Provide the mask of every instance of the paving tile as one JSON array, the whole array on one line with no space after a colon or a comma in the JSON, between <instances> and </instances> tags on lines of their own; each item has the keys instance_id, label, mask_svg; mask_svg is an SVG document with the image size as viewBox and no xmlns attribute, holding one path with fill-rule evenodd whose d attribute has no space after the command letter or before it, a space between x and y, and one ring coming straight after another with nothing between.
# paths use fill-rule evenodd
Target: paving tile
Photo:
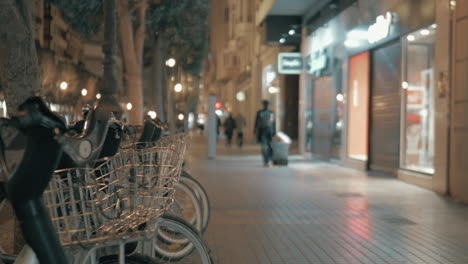
<instances>
[{"instance_id":1,"label":"paving tile","mask_svg":"<svg viewBox=\"0 0 468 264\"><path fill-rule=\"evenodd\" d=\"M372 177L361 172L326 163L301 161L297 156L288 167L274 168L262 168L260 156L254 154L255 146L244 153L238 149L234 154L221 156L214 161L203 159L205 151L202 146L196 145L192 149L192 158L189 162L191 173L203 183L209 195L212 207L212 216L210 224L204 236L211 248L217 263L242 263L343 264L468 264L468 207L437 195L432 192L400 181L390 177ZM222 150L223 155L230 150Z\"/></svg>"}]
</instances>

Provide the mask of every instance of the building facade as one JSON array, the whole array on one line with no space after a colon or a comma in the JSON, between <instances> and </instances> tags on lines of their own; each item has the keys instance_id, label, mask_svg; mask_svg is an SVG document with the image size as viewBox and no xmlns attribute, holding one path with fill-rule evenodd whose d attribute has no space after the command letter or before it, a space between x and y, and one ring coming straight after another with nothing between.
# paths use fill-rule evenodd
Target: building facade
<instances>
[{"instance_id":1,"label":"building facade","mask_svg":"<svg viewBox=\"0 0 468 264\"><path fill-rule=\"evenodd\" d=\"M453 180L463 182L464 178L459 175L456 161L449 159L452 147L460 146L460 142L453 144L454 135L460 132L450 115L459 101L460 95L454 94L457 83L450 80L457 74L456 67L450 72L451 61L458 61L450 56L451 43L457 43L458 31L451 35L451 21L456 21L456 14L463 14L466 5L460 4L455 7L455 1L358 0L346 7L338 14L312 30L305 30L302 43L302 53L310 66L301 76L300 145L302 151L326 159L340 159L341 164L354 168L392 175L401 179L445 194L450 193L457 198L455 183L452 189L450 185Z\"/></svg>"},{"instance_id":2,"label":"building facade","mask_svg":"<svg viewBox=\"0 0 468 264\"><path fill-rule=\"evenodd\" d=\"M241 113L246 117L247 123L245 136L249 142L254 142L254 124L256 113L261 107L261 99L267 99L271 101L272 110L278 112L277 123L279 131L284 128L284 114L285 105L284 101L286 90L282 89L287 81L284 76L277 74L276 69L277 58L279 52L291 50L291 47L272 46L267 44L265 39L266 29L264 21L274 3L273 0L224 0L220 1L212 1L210 20L211 30L210 49L203 78L204 82L201 101L205 103L208 94L215 94L218 101L222 103L224 111L235 114ZM278 90L268 92L268 88L274 84ZM206 111L206 107L200 111Z\"/></svg>"}]
</instances>

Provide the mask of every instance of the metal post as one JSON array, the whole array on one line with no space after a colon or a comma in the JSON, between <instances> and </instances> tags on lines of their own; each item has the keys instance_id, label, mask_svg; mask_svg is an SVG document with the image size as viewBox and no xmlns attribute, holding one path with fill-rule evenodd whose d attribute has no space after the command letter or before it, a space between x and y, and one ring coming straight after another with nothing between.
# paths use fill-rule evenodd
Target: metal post
<instances>
[{"instance_id":1,"label":"metal post","mask_svg":"<svg viewBox=\"0 0 468 264\"><path fill-rule=\"evenodd\" d=\"M216 97L214 94L210 94L209 96L208 105L209 103L208 110L208 158L211 159L216 159L216 153L217 131L217 120L215 111Z\"/></svg>"}]
</instances>

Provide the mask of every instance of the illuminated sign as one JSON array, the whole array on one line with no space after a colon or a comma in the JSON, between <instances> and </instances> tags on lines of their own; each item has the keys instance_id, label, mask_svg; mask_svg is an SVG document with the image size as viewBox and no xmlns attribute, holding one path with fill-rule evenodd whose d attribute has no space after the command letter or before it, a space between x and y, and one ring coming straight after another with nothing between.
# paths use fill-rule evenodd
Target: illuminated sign
<instances>
[{"instance_id":1,"label":"illuminated sign","mask_svg":"<svg viewBox=\"0 0 468 264\"><path fill-rule=\"evenodd\" d=\"M325 69L327 66L327 55L325 49L321 51L317 52L309 56L307 60L307 71L311 74L319 74L320 71Z\"/></svg>"},{"instance_id":2,"label":"illuminated sign","mask_svg":"<svg viewBox=\"0 0 468 264\"><path fill-rule=\"evenodd\" d=\"M379 41L388 37L390 32L390 28L393 21L393 17L394 15L390 12L386 12L386 14L385 15L381 15L376 18L376 22L370 26L369 25L368 32L368 40L370 44L375 43Z\"/></svg>"},{"instance_id":3,"label":"illuminated sign","mask_svg":"<svg viewBox=\"0 0 468 264\"><path fill-rule=\"evenodd\" d=\"M293 53L290 52L286 53L279 53L278 58L278 72L282 74L299 74L302 72L303 68L303 61L302 54L297 52Z\"/></svg>"},{"instance_id":4,"label":"illuminated sign","mask_svg":"<svg viewBox=\"0 0 468 264\"><path fill-rule=\"evenodd\" d=\"M218 101L218 102L215 103L215 109L221 109L222 107L222 103Z\"/></svg>"}]
</instances>

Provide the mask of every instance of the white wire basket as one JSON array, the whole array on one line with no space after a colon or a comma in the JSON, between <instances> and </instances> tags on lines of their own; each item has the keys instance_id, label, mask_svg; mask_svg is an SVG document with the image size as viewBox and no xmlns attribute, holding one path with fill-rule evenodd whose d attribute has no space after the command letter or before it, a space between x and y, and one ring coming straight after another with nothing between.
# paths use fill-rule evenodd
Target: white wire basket
<instances>
[{"instance_id":1,"label":"white wire basket","mask_svg":"<svg viewBox=\"0 0 468 264\"><path fill-rule=\"evenodd\" d=\"M123 149L115 156L98 162L98 166L93 169L68 169L57 171L44 195L44 200L48 208L53 223L64 246L77 245L90 245L113 239L135 235L140 231L149 232L149 228L140 228L156 219L169 209L173 201L174 187L178 182L186 147L185 138L178 138L183 141L160 145L141 145Z\"/></svg>"}]
</instances>

